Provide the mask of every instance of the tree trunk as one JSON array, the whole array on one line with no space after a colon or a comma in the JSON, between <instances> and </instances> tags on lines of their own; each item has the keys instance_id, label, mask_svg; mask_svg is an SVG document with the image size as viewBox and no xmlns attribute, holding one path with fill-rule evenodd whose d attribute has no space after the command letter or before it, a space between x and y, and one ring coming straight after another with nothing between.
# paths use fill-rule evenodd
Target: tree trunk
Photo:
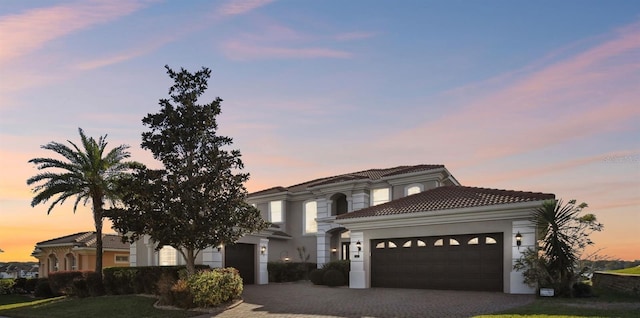
<instances>
[{"instance_id":1,"label":"tree trunk","mask_svg":"<svg viewBox=\"0 0 640 318\"><path fill-rule=\"evenodd\" d=\"M195 254L193 249L189 248L186 251L186 262L187 272L189 276L195 274L195 260L196 254Z\"/></svg>"},{"instance_id":2,"label":"tree trunk","mask_svg":"<svg viewBox=\"0 0 640 318\"><path fill-rule=\"evenodd\" d=\"M103 220L102 204L101 200L94 200L94 221L96 232L96 262L95 271L102 279L103 255L103 240L102 236Z\"/></svg>"}]
</instances>

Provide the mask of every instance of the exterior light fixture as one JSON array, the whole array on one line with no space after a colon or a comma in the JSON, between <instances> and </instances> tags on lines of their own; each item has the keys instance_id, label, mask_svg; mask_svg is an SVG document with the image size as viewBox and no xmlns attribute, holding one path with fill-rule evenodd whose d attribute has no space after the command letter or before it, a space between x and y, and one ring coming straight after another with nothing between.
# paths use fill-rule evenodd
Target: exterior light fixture
<instances>
[{"instance_id":1,"label":"exterior light fixture","mask_svg":"<svg viewBox=\"0 0 640 318\"><path fill-rule=\"evenodd\" d=\"M519 249L522 243L522 234L519 232L517 232L516 236L515 234L516 244L518 248Z\"/></svg>"},{"instance_id":2,"label":"exterior light fixture","mask_svg":"<svg viewBox=\"0 0 640 318\"><path fill-rule=\"evenodd\" d=\"M337 248L331 248L331 252L334 253L338 252L337 251Z\"/></svg>"},{"instance_id":3,"label":"exterior light fixture","mask_svg":"<svg viewBox=\"0 0 640 318\"><path fill-rule=\"evenodd\" d=\"M356 258L358 258L361 256L359 255L362 250L362 243L358 240L355 244L355 245L357 249L357 254L353 256Z\"/></svg>"},{"instance_id":4,"label":"exterior light fixture","mask_svg":"<svg viewBox=\"0 0 640 318\"><path fill-rule=\"evenodd\" d=\"M217 247L217 251L220 252L222 248L222 245L218 245Z\"/></svg>"},{"instance_id":5,"label":"exterior light fixture","mask_svg":"<svg viewBox=\"0 0 640 318\"><path fill-rule=\"evenodd\" d=\"M263 255L266 253L267 247L264 245L262 245L260 249L260 253Z\"/></svg>"}]
</instances>

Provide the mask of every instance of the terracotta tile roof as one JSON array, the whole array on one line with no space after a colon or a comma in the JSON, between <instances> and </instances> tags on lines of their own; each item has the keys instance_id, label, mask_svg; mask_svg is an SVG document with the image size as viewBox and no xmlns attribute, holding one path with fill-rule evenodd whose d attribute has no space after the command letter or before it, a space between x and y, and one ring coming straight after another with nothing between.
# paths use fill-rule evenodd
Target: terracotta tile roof
<instances>
[{"instance_id":1,"label":"terracotta tile roof","mask_svg":"<svg viewBox=\"0 0 640 318\"><path fill-rule=\"evenodd\" d=\"M382 204L366 208L349 213L337 216L337 219L344 219L390 215L462 208L466 208L495 205L536 201L542 201L556 198L555 194L483 188L460 186L443 186L398 199Z\"/></svg>"},{"instance_id":2,"label":"terracotta tile roof","mask_svg":"<svg viewBox=\"0 0 640 318\"><path fill-rule=\"evenodd\" d=\"M251 193L249 197L260 195L272 194L284 192L301 192L313 187L330 184L358 180L377 180L389 176L394 176L411 173L444 168L444 165L437 165L421 164L423 165L404 166L382 169L372 169L344 174L329 177L321 178L286 187L275 187Z\"/></svg>"},{"instance_id":3,"label":"terracotta tile roof","mask_svg":"<svg viewBox=\"0 0 640 318\"><path fill-rule=\"evenodd\" d=\"M73 234L48 240L36 243L36 246L59 245L70 245L80 247L88 247L95 248L96 244L96 232L80 232ZM103 248L108 249L129 249L129 243L122 243L121 236L113 234L103 234Z\"/></svg>"}]
</instances>

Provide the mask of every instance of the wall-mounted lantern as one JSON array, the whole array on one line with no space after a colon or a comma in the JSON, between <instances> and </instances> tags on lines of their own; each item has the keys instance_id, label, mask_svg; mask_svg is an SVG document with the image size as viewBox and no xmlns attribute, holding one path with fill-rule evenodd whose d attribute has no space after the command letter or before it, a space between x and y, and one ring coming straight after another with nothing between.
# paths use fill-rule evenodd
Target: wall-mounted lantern
<instances>
[{"instance_id":1,"label":"wall-mounted lantern","mask_svg":"<svg viewBox=\"0 0 640 318\"><path fill-rule=\"evenodd\" d=\"M219 253L222 249L222 244L221 244L217 246L217 250Z\"/></svg>"},{"instance_id":2,"label":"wall-mounted lantern","mask_svg":"<svg viewBox=\"0 0 640 318\"><path fill-rule=\"evenodd\" d=\"M260 249L260 251L261 255L265 255L267 248L265 245L262 245Z\"/></svg>"},{"instance_id":3,"label":"wall-mounted lantern","mask_svg":"<svg viewBox=\"0 0 640 318\"><path fill-rule=\"evenodd\" d=\"M335 253L333 254L337 253L337 248L331 248L331 253Z\"/></svg>"},{"instance_id":4,"label":"wall-mounted lantern","mask_svg":"<svg viewBox=\"0 0 640 318\"><path fill-rule=\"evenodd\" d=\"M356 258L359 258L360 257L360 253L362 250L362 243L358 240L355 245L357 249L357 254L353 256Z\"/></svg>"},{"instance_id":5,"label":"wall-mounted lantern","mask_svg":"<svg viewBox=\"0 0 640 318\"><path fill-rule=\"evenodd\" d=\"M522 236L520 232L516 232L518 233L515 235L516 244L518 248L519 249L522 243Z\"/></svg>"}]
</instances>

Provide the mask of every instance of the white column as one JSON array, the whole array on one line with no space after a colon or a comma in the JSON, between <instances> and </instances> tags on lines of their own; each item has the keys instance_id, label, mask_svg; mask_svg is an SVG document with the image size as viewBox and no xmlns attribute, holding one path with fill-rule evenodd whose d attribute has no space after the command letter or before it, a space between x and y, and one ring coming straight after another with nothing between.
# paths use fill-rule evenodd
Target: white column
<instances>
[{"instance_id":1,"label":"white column","mask_svg":"<svg viewBox=\"0 0 640 318\"><path fill-rule=\"evenodd\" d=\"M512 258L511 262L510 281L508 293L515 294L535 294L535 288L529 286L524 283L523 271L514 271L513 266L516 262L528 248L535 248L536 244L536 240L535 225L530 221L512 221L512 232L510 236L503 239L507 242L511 242L511 252ZM518 248L515 237L519 232L522 237L521 244Z\"/></svg>"},{"instance_id":2,"label":"white column","mask_svg":"<svg viewBox=\"0 0 640 318\"><path fill-rule=\"evenodd\" d=\"M257 284L268 284L268 269L267 265L268 263L269 243L269 239L265 238L261 238L257 249L258 253L258 275ZM262 247L266 247L266 249L263 255L262 251Z\"/></svg>"},{"instance_id":3,"label":"white column","mask_svg":"<svg viewBox=\"0 0 640 318\"><path fill-rule=\"evenodd\" d=\"M319 231L316 235L317 244L316 249L317 247L317 258L316 262L319 269L326 263L330 261L330 236L323 231Z\"/></svg>"},{"instance_id":4,"label":"white column","mask_svg":"<svg viewBox=\"0 0 640 318\"><path fill-rule=\"evenodd\" d=\"M355 211L368 207L370 202L369 199L369 194L368 194L364 192L359 192L361 193L356 193L352 194L352 210L349 211Z\"/></svg>"},{"instance_id":5,"label":"white column","mask_svg":"<svg viewBox=\"0 0 640 318\"><path fill-rule=\"evenodd\" d=\"M130 250L129 259L130 263L129 265L130 267L134 267L137 266L137 245L139 241L137 241L131 244L130 245ZM79 262L80 260L78 256L76 259L76 265L79 269Z\"/></svg>"},{"instance_id":6,"label":"white column","mask_svg":"<svg viewBox=\"0 0 640 318\"><path fill-rule=\"evenodd\" d=\"M349 288L367 288L366 283L366 274L364 268L364 262L366 255L370 254L368 252L369 245L365 243L364 238L363 232L356 232L352 231L350 239L350 250L351 268L349 278ZM357 242L360 242L362 249L361 251L358 251L357 246L356 247Z\"/></svg>"},{"instance_id":7,"label":"white column","mask_svg":"<svg viewBox=\"0 0 640 318\"><path fill-rule=\"evenodd\" d=\"M146 266L157 266L159 263L158 257L158 253L155 250L155 244L150 238L150 236L146 235L143 238L143 242L145 245L147 252L147 262Z\"/></svg>"}]
</instances>

